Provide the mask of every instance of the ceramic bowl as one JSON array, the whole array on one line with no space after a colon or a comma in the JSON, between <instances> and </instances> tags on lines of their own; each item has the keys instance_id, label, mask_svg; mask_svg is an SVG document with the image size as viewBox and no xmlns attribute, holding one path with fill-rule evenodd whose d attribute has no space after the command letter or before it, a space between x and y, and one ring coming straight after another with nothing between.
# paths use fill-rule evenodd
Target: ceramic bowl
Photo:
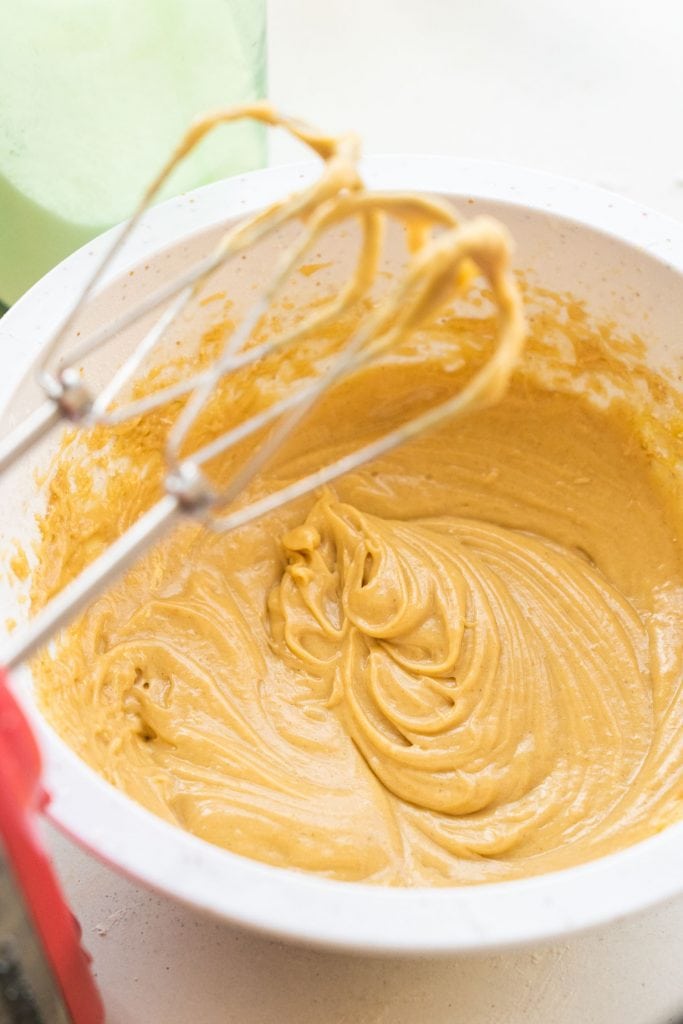
<instances>
[{"instance_id":1,"label":"ceramic bowl","mask_svg":"<svg viewBox=\"0 0 683 1024\"><path fill-rule=\"evenodd\" d=\"M15 671L13 684L30 717L44 752L46 786L53 797L48 812L57 825L93 854L135 880L212 915L287 939L357 951L407 953L465 952L511 946L561 936L613 920L669 898L683 889L683 822L622 852L570 869L518 881L438 889L399 889L340 882L260 864L217 848L162 821L110 786L74 755L42 717L34 702L29 671ZM683 226L615 195L587 185L505 165L434 157L383 157L366 160L364 170L369 186L384 189L408 189L448 195L464 213L489 212L506 222L517 241L516 265L548 289L574 292L596 315L609 317L648 340L648 363L657 370L683 363ZM158 206L147 214L140 230L124 248L93 305L91 323L120 311L137 295L170 275L205 247L222 225L301 186L317 172L313 164L269 169L214 184ZM23 380L27 367L111 240L108 232L71 256L35 285L0 321L0 396L3 431L38 400L34 382ZM31 538L34 510L41 502L31 469L49 455L49 443L3 480L1 536L6 553L15 537ZM263 262L273 255L268 246L227 274L226 284L238 307L252 298L263 277ZM315 279L329 286L349 255L349 239L334 236L325 241L320 259L333 264ZM16 587L5 578L0 587L0 622L26 614ZM133 338L129 331L97 364L95 372L103 381Z\"/></svg>"}]
</instances>

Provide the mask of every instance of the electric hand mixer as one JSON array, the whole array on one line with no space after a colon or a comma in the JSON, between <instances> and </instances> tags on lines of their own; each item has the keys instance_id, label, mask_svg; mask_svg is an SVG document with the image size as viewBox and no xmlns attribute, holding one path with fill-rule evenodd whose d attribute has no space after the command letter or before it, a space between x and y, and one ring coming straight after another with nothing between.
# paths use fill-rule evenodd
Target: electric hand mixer
<instances>
[{"instance_id":1,"label":"electric hand mixer","mask_svg":"<svg viewBox=\"0 0 683 1024\"><path fill-rule=\"evenodd\" d=\"M487 217L460 222L448 202L411 194L366 191L358 170L359 146L355 136L328 137L259 103L215 112L197 120L166 164L80 294L77 303L47 341L36 370L46 400L0 444L0 472L5 470L60 424L112 426L180 398L184 402L166 440L165 495L16 634L5 647L2 663L9 669L28 658L181 517L190 515L216 531L234 530L326 484L449 418L496 400L503 393L521 352L524 336L520 298L510 271L510 244L505 229ZM229 229L213 252L115 319L79 340L64 357L56 351L95 292L109 266L178 162L215 126L250 117L271 126L282 126L324 161L320 176L312 185ZM456 394L305 477L250 502L234 505L251 480L274 458L285 440L327 390L398 347L408 336L464 292L478 274L484 277L497 309L497 339L490 355ZM0 947L0 995L12 1013L3 980L4 961L17 999L14 1008L33 1007L34 1016L8 1016L9 1021L71 1020L79 1024L101 1020L101 1009L77 935L77 928L60 896L52 872L34 837L32 817L41 804L38 750L6 685L0 686L0 831L13 875L25 895L27 934L33 921L42 971L39 981L29 976L26 954ZM284 225L297 225L300 231L212 364L151 393L130 398L131 386L181 315L199 296L211 273ZM193 426L222 379L248 366L259 367L274 352L290 348L360 304L365 311L350 339L322 368L282 397L187 455ZM320 235L344 222L356 222L361 241L353 270L344 287L296 324L261 342L254 337L257 327ZM93 395L80 372L89 355L116 339L126 328L154 311L159 316L104 389ZM403 271L380 300L370 296L381 260L384 227L392 221L408 229L409 254ZM225 486L215 486L204 470L207 463L250 438L254 445ZM36 991L49 975L58 979L51 998L63 1016L42 1016Z\"/></svg>"}]
</instances>

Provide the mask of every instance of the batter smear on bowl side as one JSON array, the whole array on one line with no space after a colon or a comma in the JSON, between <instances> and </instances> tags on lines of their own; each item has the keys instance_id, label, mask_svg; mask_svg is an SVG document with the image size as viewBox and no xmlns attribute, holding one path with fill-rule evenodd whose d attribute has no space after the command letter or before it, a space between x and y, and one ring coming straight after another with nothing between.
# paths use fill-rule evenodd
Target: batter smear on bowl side
<instances>
[{"instance_id":1,"label":"batter smear on bowl side","mask_svg":"<svg viewBox=\"0 0 683 1024\"><path fill-rule=\"evenodd\" d=\"M585 862L654 834L683 814L683 567L680 548L680 412L664 381L638 369L637 350L598 331L570 300L547 300L554 313L538 318L509 390L497 404L447 424L339 480L333 486L229 535L215 535L198 524L183 524L93 605L33 666L45 715L76 752L113 784L161 817L238 854L335 878L398 885L452 885L517 878ZM251 498L299 477L457 391L490 350L495 333L491 317L444 315L384 359L333 390L314 408L277 460L249 489ZM157 499L164 470L160 441L179 411L176 404L106 432L99 428L66 438L52 468L32 601L36 609ZM234 419L282 393L306 370L306 349L274 359L270 374L228 379L197 428L196 444L225 429L225 409ZM341 345L354 326L351 317L330 329L329 346ZM218 478L234 473L238 452L212 467ZM99 467L107 472L101 487L92 485Z\"/></svg>"}]
</instances>

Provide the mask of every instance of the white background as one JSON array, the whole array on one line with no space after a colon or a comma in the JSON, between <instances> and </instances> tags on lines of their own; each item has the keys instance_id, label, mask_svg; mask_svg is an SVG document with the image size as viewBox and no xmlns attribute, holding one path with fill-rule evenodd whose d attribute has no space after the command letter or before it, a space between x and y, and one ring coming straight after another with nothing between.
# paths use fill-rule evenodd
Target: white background
<instances>
[{"instance_id":1,"label":"white background","mask_svg":"<svg viewBox=\"0 0 683 1024\"><path fill-rule=\"evenodd\" d=\"M270 95L279 106L333 131L352 127L365 136L367 152L428 152L504 160L590 180L683 218L683 5L680 0L413 0L272 0L270 7ZM616 926L552 946L469 960L414 961L376 960L318 953L271 942L200 918L117 877L51 832L50 845L95 963L112 1024L417 1024L663 1024L683 1018L683 900ZM275 137L270 151L273 163L299 158L300 152L284 138Z\"/></svg>"},{"instance_id":2,"label":"white background","mask_svg":"<svg viewBox=\"0 0 683 1024\"><path fill-rule=\"evenodd\" d=\"M351 128L363 135L368 153L441 153L506 161L583 179L627 195L683 220L683 4L678 0L270 0L270 93L277 104L333 131ZM285 162L299 155L294 145L275 134L271 152L273 162Z\"/></svg>"}]
</instances>

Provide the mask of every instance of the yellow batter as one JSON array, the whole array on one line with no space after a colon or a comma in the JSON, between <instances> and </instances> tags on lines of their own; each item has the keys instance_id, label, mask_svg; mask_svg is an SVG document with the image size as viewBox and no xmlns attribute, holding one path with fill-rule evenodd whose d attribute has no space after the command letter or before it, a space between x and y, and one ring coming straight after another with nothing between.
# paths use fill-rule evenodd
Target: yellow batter
<instances>
[{"instance_id":1,"label":"yellow batter","mask_svg":"<svg viewBox=\"0 0 683 1024\"><path fill-rule=\"evenodd\" d=\"M647 837L683 814L683 580L675 433L655 435L642 413L647 393L662 404L665 386L622 366L601 335L561 304L555 322L537 320L524 363L500 404L445 426L343 479L333 488L230 535L216 536L194 524L181 526L68 630L56 653L43 655L35 667L45 713L72 747L106 778L160 816L236 853L337 878L407 885L459 884L514 878L581 862ZM105 436L100 430L65 444L52 477L33 603L38 607L157 498L163 468L158 444L177 410L167 409ZM371 368L327 396L253 495L281 485L454 392L491 343L493 324L483 316L443 318L379 367ZM255 402L256 380L227 385L205 424L207 438L218 431L215 409L231 409L236 419ZM283 356L272 386L288 387L293 365ZM107 468L107 484L92 486L97 467ZM353 325L336 325L335 345Z\"/></svg>"}]
</instances>

